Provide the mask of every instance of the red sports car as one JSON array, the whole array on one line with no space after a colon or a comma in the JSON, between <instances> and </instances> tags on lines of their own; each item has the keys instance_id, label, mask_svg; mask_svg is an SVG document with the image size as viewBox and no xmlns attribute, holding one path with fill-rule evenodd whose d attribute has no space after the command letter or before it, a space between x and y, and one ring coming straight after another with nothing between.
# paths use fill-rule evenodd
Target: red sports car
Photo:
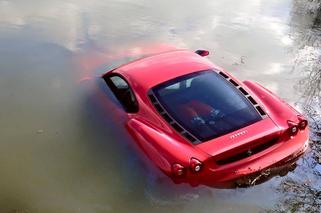
<instances>
[{"instance_id":1,"label":"red sports car","mask_svg":"<svg viewBox=\"0 0 321 213\"><path fill-rule=\"evenodd\" d=\"M121 66L104 74L103 78L126 113L126 128L142 151L156 166L177 183L188 183L194 186L199 184L203 184L217 187L227 187L245 184L255 180L263 174L267 176L273 169L282 168L279 172L287 165L292 165L304 153L308 146L308 135L307 120L297 111L268 90L257 83L249 81L242 82L212 63L202 56L208 55L208 51L200 50L194 52L187 50L173 50L146 57Z\"/></svg>"}]
</instances>

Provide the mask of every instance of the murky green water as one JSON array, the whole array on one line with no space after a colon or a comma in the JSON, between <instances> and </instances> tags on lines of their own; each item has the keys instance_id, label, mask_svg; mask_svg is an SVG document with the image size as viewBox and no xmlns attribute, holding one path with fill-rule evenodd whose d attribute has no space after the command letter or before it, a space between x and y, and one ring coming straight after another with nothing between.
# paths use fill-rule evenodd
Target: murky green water
<instances>
[{"instance_id":1,"label":"murky green water","mask_svg":"<svg viewBox=\"0 0 321 213\"><path fill-rule=\"evenodd\" d=\"M256 212L283 205L284 192L280 189L285 178L295 178L320 188L320 168L307 166L301 161L301 166L286 177L277 177L263 184L246 189L221 190L205 187L191 188L185 185L159 184L128 145L131 140L116 128L107 111L102 113L93 101L91 90L83 84L83 79L100 73L116 63L154 44L168 44L193 49L204 48L211 51L210 59L239 78L257 81L291 103L305 103L306 99L319 96L319 91L309 94L309 88L318 88L319 83L308 77L314 71L320 52L320 32L311 8L309 13L303 1L279 0L253 0L239 1L235 0L173 1L95 1L72 0L62 1L38 1L0 0L0 206L0 212L57 212L61 213L82 212Z\"/></svg>"}]
</instances>

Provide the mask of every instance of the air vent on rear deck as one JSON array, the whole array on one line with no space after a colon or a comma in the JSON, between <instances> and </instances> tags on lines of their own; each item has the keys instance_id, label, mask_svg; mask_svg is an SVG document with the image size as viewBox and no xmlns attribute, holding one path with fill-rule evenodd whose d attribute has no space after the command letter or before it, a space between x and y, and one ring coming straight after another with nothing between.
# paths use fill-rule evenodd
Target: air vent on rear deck
<instances>
[{"instance_id":1,"label":"air vent on rear deck","mask_svg":"<svg viewBox=\"0 0 321 213\"><path fill-rule=\"evenodd\" d=\"M219 72L219 74L225 78L229 78L229 76L222 72Z\"/></svg>"},{"instance_id":2,"label":"air vent on rear deck","mask_svg":"<svg viewBox=\"0 0 321 213\"><path fill-rule=\"evenodd\" d=\"M235 86L238 87L236 86L240 86L232 79L228 80Z\"/></svg>"},{"instance_id":3,"label":"air vent on rear deck","mask_svg":"<svg viewBox=\"0 0 321 213\"><path fill-rule=\"evenodd\" d=\"M179 132L183 132L183 130L177 123L173 123L172 126L175 130Z\"/></svg>"},{"instance_id":4,"label":"air vent on rear deck","mask_svg":"<svg viewBox=\"0 0 321 213\"><path fill-rule=\"evenodd\" d=\"M162 114L162 116L168 123L172 122L172 119L165 113L166 114Z\"/></svg>"},{"instance_id":5,"label":"air vent on rear deck","mask_svg":"<svg viewBox=\"0 0 321 213\"><path fill-rule=\"evenodd\" d=\"M256 105L258 103L250 96L247 97L253 105Z\"/></svg>"},{"instance_id":6,"label":"air vent on rear deck","mask_svg":"<svg viewBox=\"0 0 321 213\"><path fill-rule=\"evenodd\" d=\"M241 86L239 89L244 95L248 95L248 94Z\"/></svg>"},{"instance_id":7,"label":"air vent on rear deck","mask_svg":"<svg viewBox=\"0 0 321 213\"><path fill-rule=\"evenodd\" d=\"M264 116L266 115L265 111L259 106L256 106L256 108L261 115Z\"/></svg>"},{"instance_id":8,"label":"air vent on rear deck","mask_svg":"<svg viewBox=\"0 0 321 213\"><path fill-rule=\"evenodd\" d=\"M226 74L224 72L220 71L219 74L223 77L234 86L247 98L256 109L259 113L262 116L266 116L266 114L263 109L259 105L249 93L243 88L237 82L231 78Z\"/></svg>"},{"instance_id":9,"label":"air vent on rear deck","mask_svg":"<svg viewBox=\"0 0 321 213\"><path fill-rule=\"evenodd\" d=\"M156 109L168 124L172 126L172 128L176 130L178 133L191 142L195 144L200 142L199 141L197 138L196 138L181 126L173 119L161 105L155 96L151 91L148 96L150 100Z\"/></svg>"},{"instance_id":10,"label":"air vent on rear deck","mask_svg":"<svg viewBox=\"0 0 321 213\"><path fill-rule=\"evenodd\" d=\"M157 103L157 102L156 98L152 95L149 95L149 97L153 104L156 103Z\"/></svg>"},{"instance_id":11,"label":"air vent on rear deck","mask_svg":"<svg viewBox=\"0 0 321 213\"><path fill-rule=\"evenodd\" d=\"M197 140L190 134L187 132L185 132L181 134L183 136L187 139L193 143L197 142Z\"/></svg>"},{"instance_id":12,"label":"air vent on rear deck","mask_svg":"<svg viewBox=\"0 0 321 213\"><path fill-rule=\"evenodd\" d=\"M158 104L154 104L154 105L157 110L158 111L162 114L164 111L160 105Z\"/></svg>"}]
</instances>

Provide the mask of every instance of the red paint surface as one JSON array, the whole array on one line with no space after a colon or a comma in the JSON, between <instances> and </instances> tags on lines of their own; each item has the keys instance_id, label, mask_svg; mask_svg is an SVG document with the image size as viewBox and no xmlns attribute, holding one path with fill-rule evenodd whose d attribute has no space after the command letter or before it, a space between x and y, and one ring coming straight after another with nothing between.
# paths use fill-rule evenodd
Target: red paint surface
<instances>
[{"instance_id":1,"label":"red paint surface","mask_svg":"<svg viewBox=\"0 0 321 213\"><path fill-rule=\"evenodd\" d=\"M218 187L228 187L232 185L239 179L278 166L294 162L307 148L306 142L308 138L308 129L300 130L296 136L289 137L287 121L299 122L298 115L303 116L279 98L258 84L250 81L241 82L203 57L187 50L175 50L137 60L122 66L106 74L117 73L125 77L134 91L139 104L139 109L138 113L127 114L124 126L132 136L143 153L160 169L177 183L187 182L193 185L203 184ZM147 95L148 90L156 85L173 78L194 72L208 69L213 69L223 72L244 88L260 105L267 114L262 120L249 126L197 145L194 145L179 134L168 124L154 108ZM275 144L257 153L237 161L221 165L217 164L218 161L254 148L271 139L277 139ZM202 171L195 173L190 170L190 158L195 158L202 162ZM174 176L172 172L172 165L176 163L183 165L185 169L184 175L180 177Z\"/></svg>"}]
</instances>

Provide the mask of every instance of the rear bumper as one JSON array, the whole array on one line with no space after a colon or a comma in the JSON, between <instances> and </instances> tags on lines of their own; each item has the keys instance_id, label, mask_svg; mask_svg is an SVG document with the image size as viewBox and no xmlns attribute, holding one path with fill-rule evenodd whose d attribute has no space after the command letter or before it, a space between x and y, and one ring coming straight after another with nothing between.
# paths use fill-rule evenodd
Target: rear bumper
<instances>
[{"instance_id":1,"label":"rear bumper","mask_svg":"<svg viewBox=\"0 0 321 213\"><path fill-rule=\"evenodd\" d=\"M246 186L258 184L278 175L282 176L295 169L297 160L304 154L308 147L308 131L306 128L304 131L300 131L297 135L292 138L287 137L281 138L277 144L261 152L249 157L233 163L222 166L211 167L205 166L199 174L188 174L184 179L178 180L173 180L176 182L187 182L194 186L201 184L219 188L229 188Z\"/></svg>"},{"instance_id":2,"label":"rear bumper","mask_svg":"<svg viewBox=\"0 0 321 213\"><path fill-rule=\"evenodd\" d=\"M226 182L226 186L227 188L232 187L232 188L237 187L246 187L259 184L265 182L270 179L276 176L284 176L295 169L297 165L296 162L305 152L306 150L304 147L302 150L294 155L289 157L289 158L274 165L266 169L246 176L233 180Z\"/></svg>"}]
</instances>

